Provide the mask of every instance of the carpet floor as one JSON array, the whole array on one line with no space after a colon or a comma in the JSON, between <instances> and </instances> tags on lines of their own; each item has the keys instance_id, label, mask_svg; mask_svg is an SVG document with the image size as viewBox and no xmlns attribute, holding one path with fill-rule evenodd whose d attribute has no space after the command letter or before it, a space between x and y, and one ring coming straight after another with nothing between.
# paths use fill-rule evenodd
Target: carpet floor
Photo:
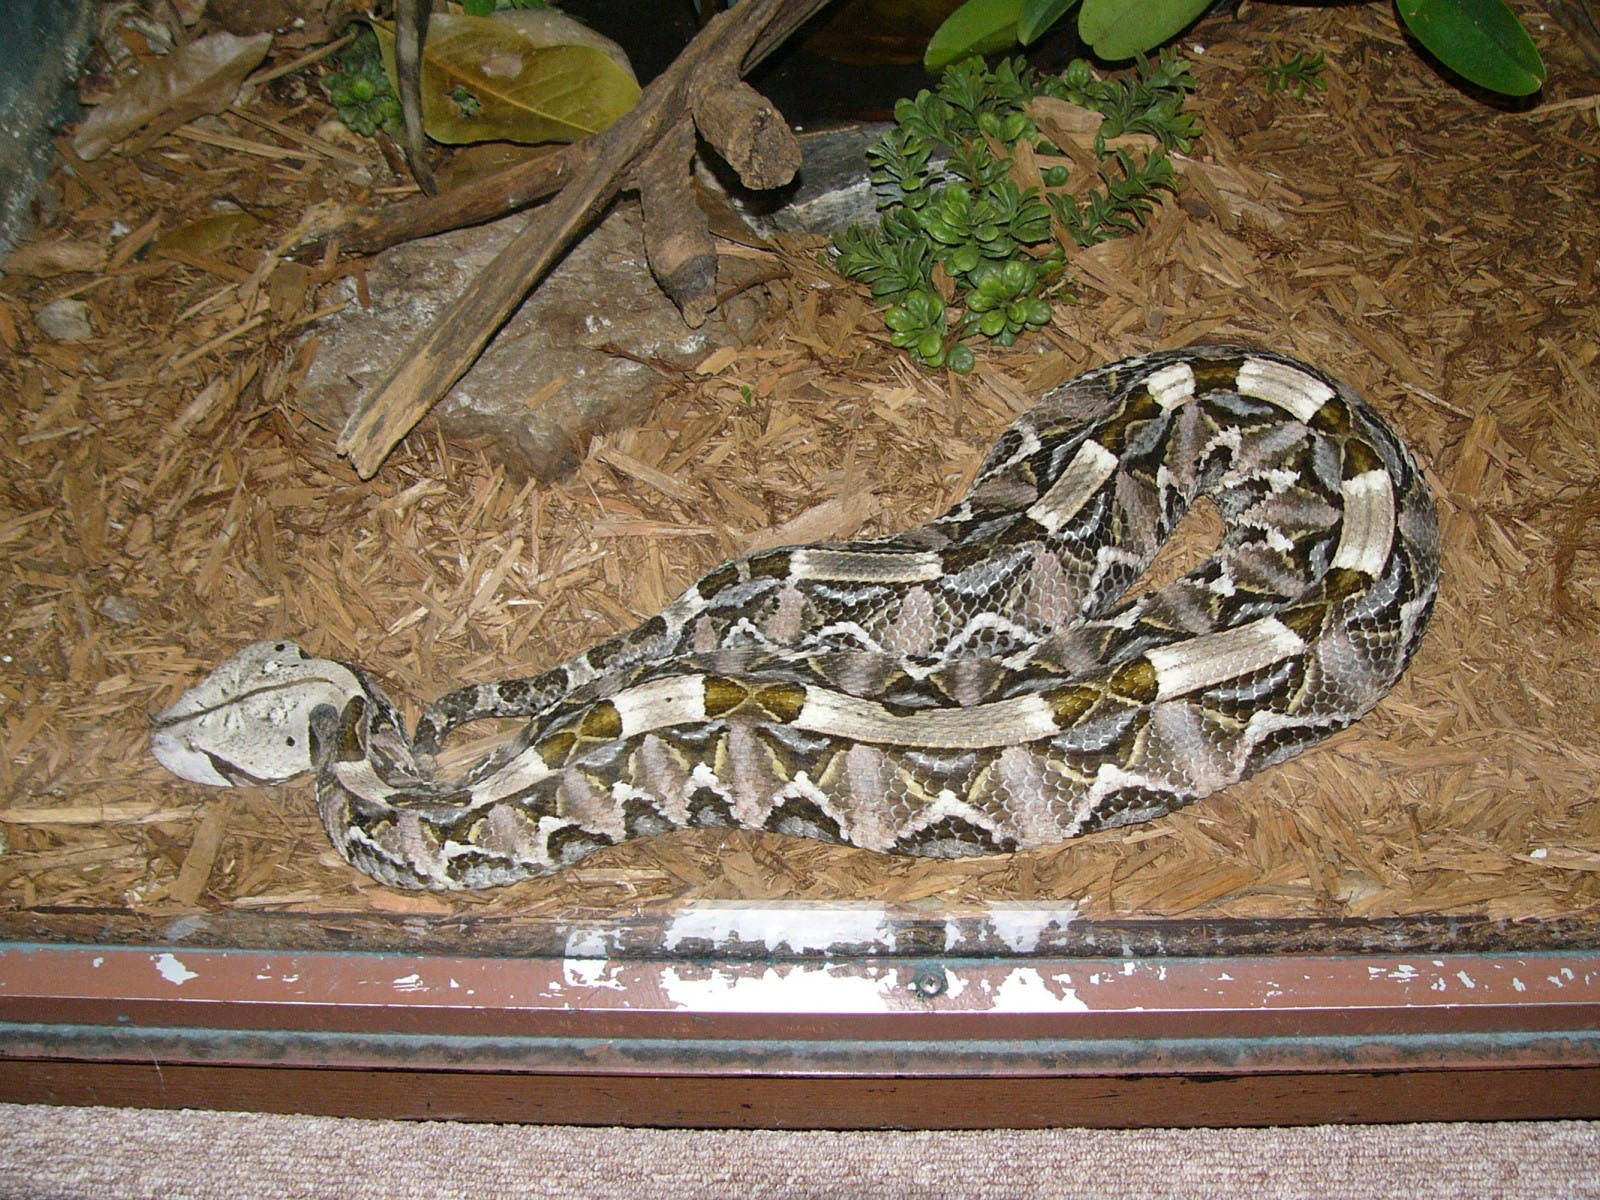
<instances>
[{"instance_id":1,"label":"carpet floor","mask_svg":"<svg viewBox=\"0 0 1600 1200\"><path fill-rule=\"evenodd\" d=\"M1108 1197L1316 1197L1334 1200L1385 1197L1600 1197L1600 1121L1191 1130L1085 1130L962 1132L860 1132L698 1131L399 1122L214 1112L0 1105L0 1197L141 1200L296 1198L459 1198L564 1197L605 1200L655 1195L712 1198L870 1197L874 1200Z\"/></svg>"}]
</instances>

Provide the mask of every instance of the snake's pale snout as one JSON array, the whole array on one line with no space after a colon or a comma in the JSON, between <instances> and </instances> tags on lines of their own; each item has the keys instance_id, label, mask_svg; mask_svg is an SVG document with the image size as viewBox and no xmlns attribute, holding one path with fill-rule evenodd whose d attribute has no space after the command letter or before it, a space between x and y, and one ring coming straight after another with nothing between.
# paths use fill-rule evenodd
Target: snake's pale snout
<instances>
[{"instance_id":1,"label":"snake's pale snout","mask_svg":"<svg viewBox=\"0 0 1600 1200\"><path fill-rule=\"evenodd\" d=\"M188 742L182 733L166 728L157 728L151 733L150 748L153 756L169 771L188 781L215 786L231 786L231 781L220 772L210 756Z\"/></svg>"},{"instance_id":2,"label":"snake's pale snout","mask_svg":"<svg viewBox=\"0 0 1600 1200\"><path fill-rule=\"evenodd\" d=\"M337 714L353 696L363 696L363 684L348 667L309 655L292 642L257 642L232 656L152 720L151 752L164 766L184 779L214 786L285 783L313 769L312 718L321 708Z\"/></svg>"}]
</instances>

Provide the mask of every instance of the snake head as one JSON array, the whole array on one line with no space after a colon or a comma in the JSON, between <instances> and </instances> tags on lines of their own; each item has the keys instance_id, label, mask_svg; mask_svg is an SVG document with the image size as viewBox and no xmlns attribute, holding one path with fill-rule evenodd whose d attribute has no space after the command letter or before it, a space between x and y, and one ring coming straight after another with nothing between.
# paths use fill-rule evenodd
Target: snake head
<instances>
[{"instance_id":1,"label":"snake head","mask_svg":"<svg viewBox=\"0 0 1600 1200\"><path fill-rule=\"evenodd\" d=\"M265 641L252 644L225 661L173 705L152 717L151 752L164 767L187 780L217 786L283 783L312 769L310 724L313 712L324 704L339 712L365 689L355 672L342 664L312 656L291 641Z\"/></svg>"}]
</instances>

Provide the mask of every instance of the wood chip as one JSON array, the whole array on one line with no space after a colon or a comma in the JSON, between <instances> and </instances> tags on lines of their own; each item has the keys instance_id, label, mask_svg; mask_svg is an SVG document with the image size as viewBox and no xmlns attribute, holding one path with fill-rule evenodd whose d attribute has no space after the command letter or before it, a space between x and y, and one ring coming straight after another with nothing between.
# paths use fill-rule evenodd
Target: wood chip
<instances>
[{"instance_id":1,"label":"wood chip","mask_svg":"<svg viewBox=\"0 0 1600 1200\"><path fill-rule=\"evenodd\" d=\"M1600 922L1600 546L1594 538L1600 429L1600 225L1595 220L1591 97L1497 115L1445 85L1405 43L1389 8L1276 10L1261 30L1215 24L1194 64L1205 137L1191 149L1181 190L1138 236L1070 255L1068 285L1079 299L1010 350L986 349L969 378L921 372L892 351L870 295L821 271L815 238L777 242L760 325L749 340L662 379L654 413L637 429L613 433L569 482L529 488L421 429L370 483L355 481L298 392L316 343L298 341L345 266L283 261L311 192L355 203L352 156L317 134L320 99L289 105L259 88L233 134L185 135L58 173L61 211L35 241L40 263L74 246L75 275L8 273L0 306L0 450L9 484L0 501L0 915L36 929L54 905L136 908L155 932L195 907L292 911L295 920L457 915L468 947L474 918L551 920L669 912L689 899L862 900L944 909L1009 901L1073 903L1082 917L1382 917L1421 913ZM959 496L1006 421L1040 391L1116 357L1200 340L1274 346L1324 366L1366 395L1416 449L1444 517L1444 588L1413 668L1373 713L1329 743L1167 819L1020 856L911 862L779 837L703 830L601 850L572 871L479 897L409 896L376 887L333 855L306 786L223 795L174 780L147 756L148 717L243 643L279 634L376 670L407 709L465 682L534 673L637 621L730 555L762 546L876 535L928 520ZM258 242L185 262L138 257L153 236L242 202L264 215ZM1335 84L1303 100L1265 94L1259 69L1306 45L1325 51ZM29 315L69 292L91 307L95 340L68 346L40 338ZM446 760L471 762L505 732L472 728ZM1550 96L1592 91L1570 63L1551 61Z\"/></svg>"}]
</instances>

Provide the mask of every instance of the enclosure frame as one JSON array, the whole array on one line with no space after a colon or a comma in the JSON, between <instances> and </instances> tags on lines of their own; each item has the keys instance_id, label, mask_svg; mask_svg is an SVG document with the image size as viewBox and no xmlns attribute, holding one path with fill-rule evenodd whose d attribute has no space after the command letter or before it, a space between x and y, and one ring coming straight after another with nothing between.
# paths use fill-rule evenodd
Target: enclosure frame
<instances>
[{"instance_id":1,"label":"enclosure frame","mask_svg":"<svg viewBox=\"0 0 1600 1200\"><path fill-rule=\"evenodd\" d=\"M1076 920L1070 905L997 905L942 915L874 904L697 903L673 912L594 922L228 914L181 919L154 936L126 912L38 912L7 917L0 952L0 1100L232 1109L352 1116L706 1127L924 1128L1251 1125L1365 1121L1600 1117L1600 933L1585 924L1425 917L1384 920Z\"/></svg>"}]
</instances>

